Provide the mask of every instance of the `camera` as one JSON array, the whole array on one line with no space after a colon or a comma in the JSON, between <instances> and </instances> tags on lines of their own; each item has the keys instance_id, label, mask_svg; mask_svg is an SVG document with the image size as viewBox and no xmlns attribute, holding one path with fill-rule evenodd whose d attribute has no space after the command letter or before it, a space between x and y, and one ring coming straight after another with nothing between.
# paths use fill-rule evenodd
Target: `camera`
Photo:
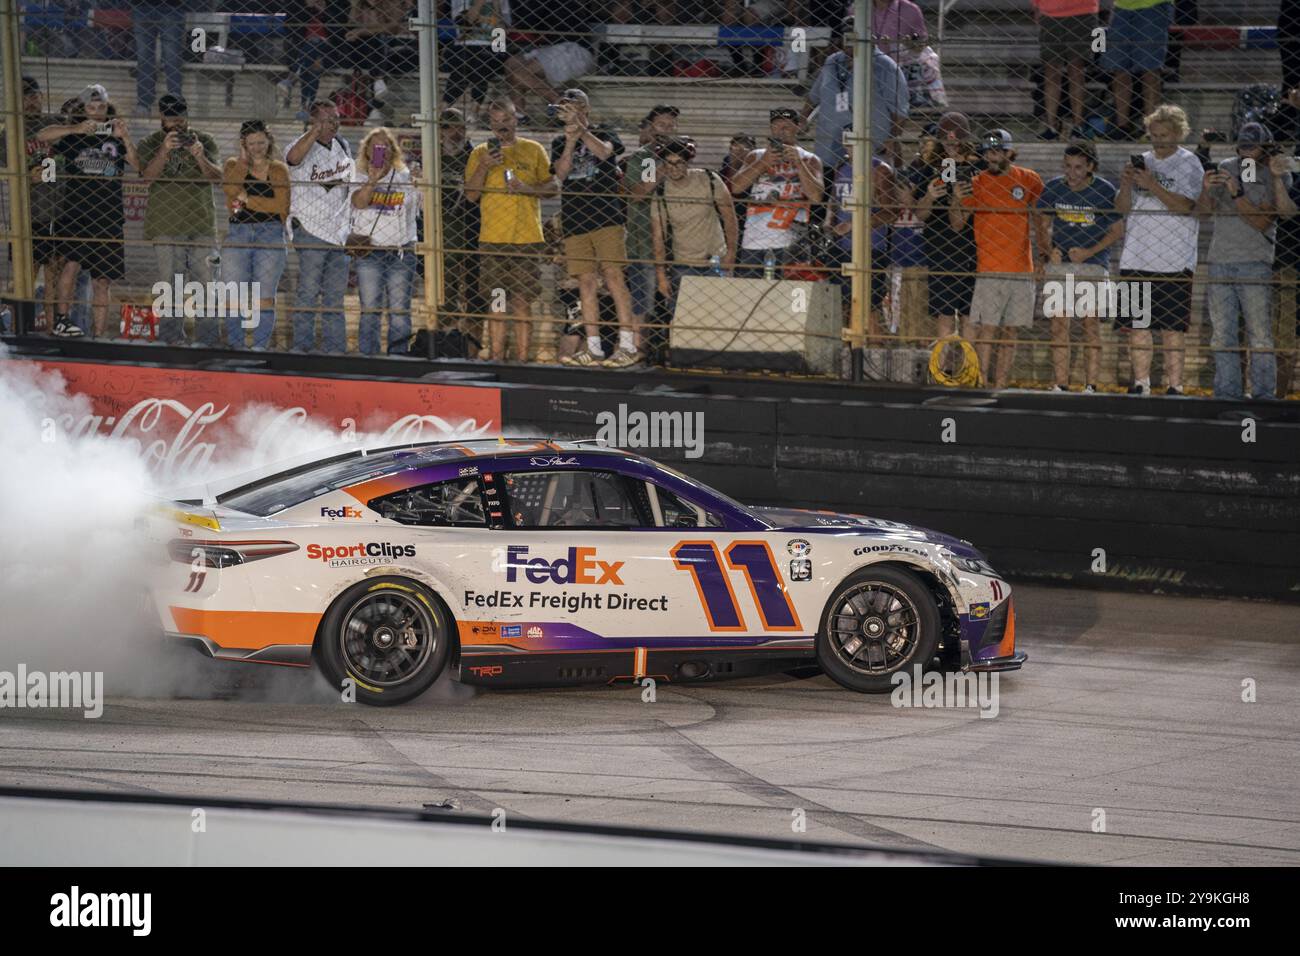
<instances>
[{"instance_id":1,"label":"camera","mask_svg":"<svg viewBox=\"0 0 1300 956\"><path fill-rule=\"evenodd\" d=\"M177 132L177 144L182 147L187 147L195 143L197 139L196 134L192 131L187 129Z\"/></svg>"},{"instance_id":2,"label":"camera","mask_svg":"<svg viewBox=\"0 0 1300 956\"><path fill-rule=\"evenodd\" d=\"M114 132L112 122L106 122L100 124L96 127L95 134L101 136L112 136Z\"/></svg>"},{"instance_id":3,"label":"camera","mask_svg":"<svg viewBox=\"0 0 1300 956\"><path fill-rule=\"evenodd\" d=\"M1227 135L1220 130L1212 128L1206 128L1202 130L1201 141L1206 144L1217 143L1226 143L1228 139Z\"/></svg>"}]
</instances>

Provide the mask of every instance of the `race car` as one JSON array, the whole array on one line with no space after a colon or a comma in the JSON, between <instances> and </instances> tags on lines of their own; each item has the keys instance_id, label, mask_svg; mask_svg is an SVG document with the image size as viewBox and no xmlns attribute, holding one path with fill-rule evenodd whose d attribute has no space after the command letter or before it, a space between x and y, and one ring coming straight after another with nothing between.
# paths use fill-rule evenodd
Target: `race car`
<instances>
[{"instance_id":1,"label":"race car","mask_svg":"<svg viewBox=\"0 0 1300 956\"><path fill-rule=\"evenodd\" d=\"M973 670L1017 670L1027 657L1016 649L1011 589L969 542L898 522L818 511L750 507L641 455L588 442L491 439L349 451L214 489L207 498L171 501L149 521L160 562L150 592L166 635L222 660L319 667L330 682L366 704L392 705L418 697L446 670L463 683L490 686L556 686L653 680L690 682L817 666L843 687L860 692L889 692L894 674L916 667Z\"/></svg>"}]
</instances>

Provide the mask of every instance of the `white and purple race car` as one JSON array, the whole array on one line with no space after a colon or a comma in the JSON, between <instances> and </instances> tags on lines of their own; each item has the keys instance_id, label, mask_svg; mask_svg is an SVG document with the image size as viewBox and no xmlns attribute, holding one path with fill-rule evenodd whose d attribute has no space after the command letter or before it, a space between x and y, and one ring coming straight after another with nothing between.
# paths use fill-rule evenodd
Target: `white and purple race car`
<instances>
[{"instance_id":1,"label":"white and purple race car","mask_svg":"<svg viewBox=\"0 0 1300 956\"><path fill-rule=\"evenodd\" d=\"M223 660L320 667L330 682L370 704L397 704L418 696L447 669L461 682L490 686L559 686L650 679L691 682L817 665L840 685L861 692L888 692L893 674L914 667L1005 671L1021 667L1010 588L968 542L906 524L828 512L750 507L640 455L581 442L494 439L353 451L218 489L209 500L177 500L150 520L164 557L150 591L167 635Z\"/></svg>"}]
</instances>

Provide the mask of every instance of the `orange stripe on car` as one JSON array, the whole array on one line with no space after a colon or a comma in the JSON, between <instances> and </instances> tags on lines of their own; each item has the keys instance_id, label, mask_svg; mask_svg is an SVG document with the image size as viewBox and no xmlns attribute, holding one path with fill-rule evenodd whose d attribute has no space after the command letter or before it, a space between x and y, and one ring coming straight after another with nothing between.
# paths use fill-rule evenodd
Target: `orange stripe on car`
<instances>
[{"instance_id":1,"label":"orange stripe on car","mask_svg":"<svg viewBox=\"0 0 1300 956\"><path fill-rule=\"evenodd\" d=\"M321 615L301 612L237 611L208 610L171 606L170 610L179 633L205 636L224 649L260 649L273 645L312 645Z\"/></svg>"},{"instance_id":2,"label":"orange stripe on car","mask_svg":"<svg viewBox=\"0 0 1300 956\"><path fill-rule=\"evenodd\" d=\"M1003 637L998 647L997 657L1010 657L1015 651L1015 612L1012 598L1008 598L1008 613L1007 622Z\"/></svg>"}]
</instances>

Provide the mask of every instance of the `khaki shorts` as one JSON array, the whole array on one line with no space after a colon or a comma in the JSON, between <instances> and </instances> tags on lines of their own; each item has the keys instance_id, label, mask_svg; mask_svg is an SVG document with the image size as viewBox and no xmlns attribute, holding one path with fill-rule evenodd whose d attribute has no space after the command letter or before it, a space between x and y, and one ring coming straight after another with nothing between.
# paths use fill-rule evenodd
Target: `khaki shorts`
<instances>
[{"instance_id":1,"label":"khaki shorts","mask_svg":"<svg viewBox=\"0 0 1300 956\"><path fill-rule=\"evenodd\" d=\"M1047 318L1060 317L1095 318L1098 310L1095 306L1090 313L1077 311L1076 306L1087 300L1081 300L1079 296L1088 294L1084 287L1091 286L1092 303L1106 302L1108 270L1103 266L1095 263L1064 263L1058 264L1047 263L1044 267L1043 313ZM1073 282L1066 285L1068 276L1073 276Z\"/></svg>"},{"instance_id":2,"label":"khaki shorts","mask_svg":"<svg viewBox=\"0 0 1300 956\"><path fill-rule=\"evenodd\" d=\"M497 290L502 289L509 295L520 295L532 302L541 295L540 262L546 246L541 243L513 244L481 243L479 247L480 255L480 292L487 300L490 311Z\"/></svg>"},{"instance_id":3,"label":"khaki shorts","mask_svg":"<svg viewBox=\"0 0 1300 956\"><path fill-rule=\"evenodd\" d=\"M974 324L1009 327L1028 327L1032 325L1036 298L1036 289L1032 273L1023 276L991 275L978 275L975 282L971 307L971 318Z\"/></svg>"},{"instance_id":4,"label":"khaki shorts","mask_svg":"<svg viewBox=\"0 0 1300 956\"><path fill-rule=\"evenodd\" d=\"M575 277L594 272L598 264L613 263L622 266L627 264L624 230L623 225L612 225L575 236L569 236L564 238L564 251L568 274Z\"/></svg>"}]
</instances>

